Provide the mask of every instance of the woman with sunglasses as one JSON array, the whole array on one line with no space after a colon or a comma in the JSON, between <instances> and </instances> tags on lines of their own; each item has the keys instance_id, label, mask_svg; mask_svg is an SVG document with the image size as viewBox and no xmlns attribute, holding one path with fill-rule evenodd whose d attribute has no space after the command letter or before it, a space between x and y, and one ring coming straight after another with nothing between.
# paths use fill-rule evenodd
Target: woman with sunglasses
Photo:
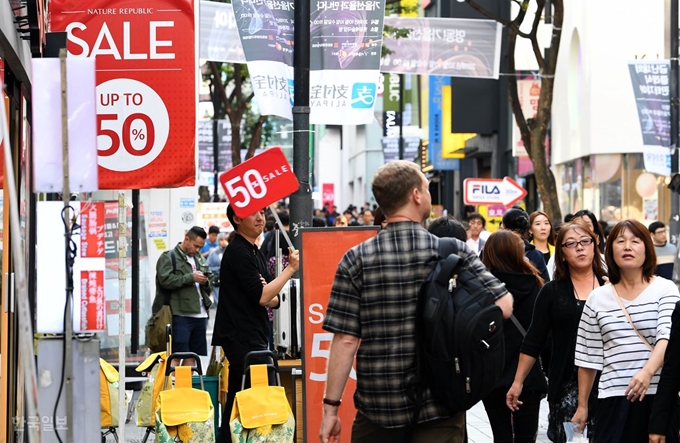
<instances>
[{"instance_id":1,"label":"woman with sunglasses","mask_svg":"<svg viewBox=\"0 0 680 443\"><path fill-rule=\"evenodd\" d=\"M620 443L648 441L650 414L671 329L671 315L680 295L674 282L654 275L656 257L652 240L646 227L636 220L625 220L615 225L608 238L605 253L610 283L593 291L585 304L579 327L574 363L578 366L579 394L578 408L571 421L583 427L590 413L587 399L595 386L598 391L598 406L595 416L596 427L592 436L595 443L607 442ZM595 384L597 371L601 371L599 383Z\"/></svg>"},{"instance_id":2,"label":"woman with sunglasses","mask_svg":"<svg viewBox=\"0 0 680 443\"><path fill-rule=\"evenodd\" d=\"M537 297L534 307L532 321L520 349L520 355L513 383L506 395L506 405L513 411L518 411L522 406L521 396L525 381L545 347L549 335L553 336L553 349L551 362L548 373L549 432L553 434L553 442L564 443L566 439L563 423L570 420L577 408L578 391L577 380L577 369L574 365L574 352L576 344L577 330L585 302L593 289L603 284L604 270L595 245L597 236L585 225L579 222L571 222L563 225L557 237L555 253L556 263L554 279L544 285Z\"/></svg>"}]
</instances>

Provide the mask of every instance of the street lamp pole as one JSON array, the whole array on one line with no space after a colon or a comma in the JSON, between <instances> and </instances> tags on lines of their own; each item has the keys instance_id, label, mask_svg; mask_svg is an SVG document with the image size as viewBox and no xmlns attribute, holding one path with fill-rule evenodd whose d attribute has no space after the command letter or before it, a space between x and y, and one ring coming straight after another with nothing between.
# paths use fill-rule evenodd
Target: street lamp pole
<instances>
[{"instance_id":1,"label":"street lamp pole","mask_svg":"<svg viewBox=\"0 0 680 443\"><path fill-rule=\"evenodd\" d=\"M671 122L670 126L671 152L671 177L675 177L679 171L679 155L678 150L679 144L679 110L678 106L679 94L678 62L679 50L678 32L679 22L679 9L678 0L671 0L670 9L670 116ZM678 245L678 235L680 232L680 194L671 191L671 214L669 226L671 235L671 241ZM672 185L676 180L671 180Z\"/></svg>"},{"instance_id":2,"label":"street lamp pole","mask_svg":"<svg viewBox=\"0 0 680 443\"><path fill-rule=\"evenodd\" d=\"M310 79L310 0L295 0L294 57L294 76L293 137L293 168L300 185L299 189L290 196L290 217L291 239L294 247L300 250L301 243L300 228L311 227L313 206L310 183L310 149L309 145L310 137Z\"/></svg>"}]
</instances>

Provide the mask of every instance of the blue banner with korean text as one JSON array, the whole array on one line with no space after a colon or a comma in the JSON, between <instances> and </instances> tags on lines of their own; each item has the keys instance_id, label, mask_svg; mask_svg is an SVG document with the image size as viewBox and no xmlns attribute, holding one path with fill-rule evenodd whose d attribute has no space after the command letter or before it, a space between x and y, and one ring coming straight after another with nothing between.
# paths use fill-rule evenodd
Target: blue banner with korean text
<instances>
[{"instance_id":1,"label":"blue banner with korean text","mask_svg":"<svg viewBox=\"0 0 680 443\"><path fill-rule=\"evenodd\" d=\"M670 115L670 62L666 60L658 60L654 61L637 61L629 63L629 67L637 108L643 143L647 146L655 146L670 147L671 143L670 136L670 128L671 124Z\"/></svg>"},{"instance_id":2,"label":"blue banner with korean text","mask_svg":"<svg viewBox=\"0 0 680 443\"><path fill-rule=\"evenodd\" d=\"M429 76L429 112L428 116L429 130L429 135L428 154L434 170L457 170L461 167L458 159L444 158L442 154L443 124L443 110L442 105L444 88L450 88L450 78L441 76Z\"/></svg>"},{"instance_id":3,"label":"blue banner with korean text","mask_svg":"<svg viewBox=\"0 0 680 443\"><path fill-rule=\"evenodd\" d=\"M378 85L385 0L311 0L310 5L310 46L310 105L311 109L310 120L311 124L368 124L374 120L373 111ZM233 0L235 17L258 107L263 115L277 115L292 120L294 76L292 55L294 26L294 0Z\"/></svg>"}]
</instances>

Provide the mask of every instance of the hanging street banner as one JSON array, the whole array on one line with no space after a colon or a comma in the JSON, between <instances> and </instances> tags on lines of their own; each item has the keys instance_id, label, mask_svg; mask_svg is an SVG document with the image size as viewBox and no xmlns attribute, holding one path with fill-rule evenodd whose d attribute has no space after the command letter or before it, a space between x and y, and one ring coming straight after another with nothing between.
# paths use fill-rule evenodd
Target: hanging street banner
<instances>
[{"instance_id":1,"label":"hanging street banner","mask_svg":"<svg viewBox=\"0 0 680 443\"><path fill-rule=\"evenodd\" d=\"M50 32L67 31L67 47L70 57L96 57L97 139L100 189L133 189L190 186L195 184L196 70L193 0L141 0L132 4L126 0L53 0L50 4Z\"/></svg>"},{"instance_id":2,"label":"hanging street banner","mask_svg":"<svg viewBox=\"0 0 680 443\"><path fill-rule=\"evenodd\" d=\"M393 137L382 137L381 141L384 155L384 162L387 163L395 160L399 160L399 136ZM418 157L421 139L415 136L404 136L404 154L403 159L405 160L412 161Z\"/></svg>"},{"instance_id":3,"label":"hanging street banner","mask_svg":"<svg viewBox=\"0 0 680 443\"><path fill-rule=\"evenodd\" d=\"M232 3L238 31L247 63L251 81L260 113L264 115L277 115L292 120L293 90L293 79L294 1L290 0L267 2L260 0L234 0Z\"/></svg>"},{"instance_id":4,"label":"hanging street banner","mask_svg":"<svg viewBox=\"0 0 680 443\"><path fill-rule=\"evenodd\" d=\"M666 60L659 60L655 61L635 61L628 64L637 107L643 142L647 146L655 146L670 147L671 142L670 137L670 88L669 84L670 62Z\"/></svg>"},{"instance_id":5,"label":"hanging street banner","mask_svg":"<svg viewBox=\"0 0 680 443\"><path fill-rule=\"evenodd\" d=\"M502 25L493 20L438 18L420 18L386 17L384 24L401 29L410 29L409 37L397 39L386 38L384 44L392 52L381 60L380 72L432 75L458 77L485 78L498 79L499 73Z\"/></svg>"},{"instance_id":6,"label":"hanging street banner","mask_svg":"<svg viewBox=\"0 0 680 443\"><path fill-rule=\"evenodd\" d=\"M218 62L239 63L245 63L246 61L242 46L240 41L232 5L228 3L221 3L213 1L200 0L199 51L199 57L206 60Z\"/></svg>"},{"instance_id":7,"label":"hanging street banner","mask_svg":"<svg viewBox=\"0 0 680 443\"><path fill-rule=\"evenodd\" d=\"M310 76L310 123L315 124L367 124L372 122L379 72L385 0L338 0L312 2L310 14L311 21ZM294 2L290 0L267 2L263 0L233 0L233 7L239 34L260 112L264 115L277 115L292 120L294 74L293 59Z\"/></svg>"},{"instance_id":8,"label":"hanging street banner","mask_svg":"<svg viewBox=\"0 0 680 443\"><path fill-rule=\"evenodd\" d=\"M428 153L429 159L435 170L458 170L460 167L460 160L455 158L445 157L443 149L448 137L444 131L444 127L445 121L450 121L450 115L445 116L446 105L451 110L451 90L450 81L447 77L439 76L429 76L427 85L429 90L429 94L424 91L424 96L429 96L429 113L428 117L429 137ZM450 122L448 127L450 133Z\"/></svg>"},{"instance_id":9,"label":"hanging street banner","mask_svg":"<svg viewBox=\"0 0 680 443\"><path fill-rule=\"evenodd\" d=\"M374 119L373 111L378 88L385 0L338 0L334 1L311 1L310 100L311 112L309 121L313 124L346 124L355 125L371 123Z\"/></svg>"}]
</instances>

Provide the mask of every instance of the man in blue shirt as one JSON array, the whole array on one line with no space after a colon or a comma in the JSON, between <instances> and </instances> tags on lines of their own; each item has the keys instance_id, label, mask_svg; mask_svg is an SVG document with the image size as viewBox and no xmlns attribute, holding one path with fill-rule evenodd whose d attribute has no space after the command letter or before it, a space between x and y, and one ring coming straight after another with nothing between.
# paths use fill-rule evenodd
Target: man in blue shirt
<instances>
[{"instance_id":1,"label":"man in blue shirt","mask_svg":"<svg viewBox=\"0 0 680 443\"><path fill-rule=\"evenodd\" d=\"M201 248L200 252L203 257L207 259L211 252L218 247L218 243L217 238L220 232L219 227L215 226L210 226L208 233L208 236L203 247Z\"/></svg>"}]
</instances>

